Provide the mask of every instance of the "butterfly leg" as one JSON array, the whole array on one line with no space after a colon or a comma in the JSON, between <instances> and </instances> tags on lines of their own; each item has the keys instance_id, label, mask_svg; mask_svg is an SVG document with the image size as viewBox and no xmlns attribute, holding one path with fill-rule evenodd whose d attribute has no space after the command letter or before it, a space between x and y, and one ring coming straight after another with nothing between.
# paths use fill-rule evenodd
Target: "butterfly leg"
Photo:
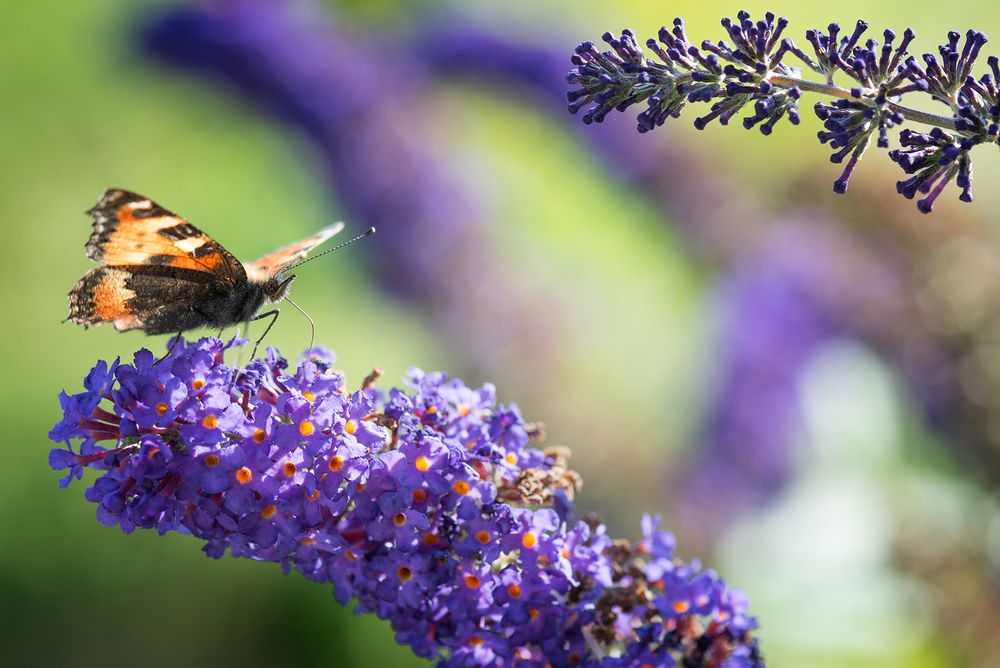
<instances>
[{"instance_id":1,"label":"butterfly leg","mask_svg":"<svg viewBox=\"0 0 1000 668\"><path fill-rule=\"evenodd\" d=\"M154 367L165 359L169 357L176 347L181 339L182 332L180 330L173 338L173 340L166 353L153 364Z\"/></svg>"},{"instance_id":2,"label":"butterfly leg","mask_svg":"<svg viewBox=\"0 0 1000 668\"><path fill-rule=\"evenodd\" d=\"M254 345L250 360L251 362L255 359L256 353L260 344L270 331L277 319L280 313L280 309L276 309L257 316L250 321L260 320L264 318L271 317L271 321L269 322L262 335L257 340Z\"/></svg>"}]
</instances>

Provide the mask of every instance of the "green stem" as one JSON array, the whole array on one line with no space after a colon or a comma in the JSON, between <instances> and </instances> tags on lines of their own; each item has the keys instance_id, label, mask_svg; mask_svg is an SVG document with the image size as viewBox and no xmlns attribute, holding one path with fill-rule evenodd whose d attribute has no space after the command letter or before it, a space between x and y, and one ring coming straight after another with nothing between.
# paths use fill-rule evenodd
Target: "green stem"
<instances>
[{"instance_id":1,"label":"green stem","mask_svg":"<svg viewBox=\"0 0 1000 668\"><path fill-rule=\"evenodd\" d=\"M789 88L797 87L801 90L826 95L833 97L863 102L864 99L855 98L849 90L837 86L779 74L771 74L768 78L769 82L775 85ZM906 107L889 100L888 106L911 121L955 131L955 124L953 118L929 113Z\"/></svg>"}]
</instances>

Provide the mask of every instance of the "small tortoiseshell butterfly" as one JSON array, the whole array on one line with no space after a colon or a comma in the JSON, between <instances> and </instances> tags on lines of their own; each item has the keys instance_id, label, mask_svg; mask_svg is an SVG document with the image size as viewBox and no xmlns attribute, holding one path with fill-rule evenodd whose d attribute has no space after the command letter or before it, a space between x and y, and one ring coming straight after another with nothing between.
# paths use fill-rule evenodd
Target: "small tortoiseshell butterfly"
<instances>
[{"instance_id":1,"label":"small tortoiseshell butterfly","mask_svg":"<svg viewBox=\"0 0 1000 668\"><path fill-rule=\"evenodd\" d=\"M119 331L138 329L150 334L178 333L203 326L220 329L273 315L270 327L278 315L277 309L258 316L261 306L285 299L295 275L285 275L283 271L305 260L307 253L342 230L343 223L332 224L311 236L266 255L250 263L242 263L211 237L146 197L124 190L110 188L89 212L93 219L93 231L86 245L86 256L102 264L86 273L69 294L69 321L89 327L109 321Z\"/></svg>"}]
</instances>

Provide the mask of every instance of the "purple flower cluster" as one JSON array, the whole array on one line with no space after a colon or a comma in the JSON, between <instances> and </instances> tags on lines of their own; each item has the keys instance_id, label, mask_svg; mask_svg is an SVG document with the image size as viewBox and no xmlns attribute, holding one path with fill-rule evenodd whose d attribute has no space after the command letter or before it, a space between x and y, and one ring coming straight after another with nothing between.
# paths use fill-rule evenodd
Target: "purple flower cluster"
<instances>
[{"instance_id":1,"label":"purple flower cluster","mask_svg":"<svg viewBox=\"0 0 1000 668\"><path fill-rule=\"evenodd\" d=\"M132 365L98 363L84 381L85 392L60 396L64 416L49 435L64 446L50 451L51 467L68 471L63 487L89 467L101 473L86 491L102 524L190 534L204 541L205 554L278 562L312 580L333 584L338 601L357 600L359 610L390 620L399 641L444 666L763 666L745 596L694 562L686 564L674 557L674 537L658 528L658 520L645 516L639 543L611 539L598 521L572 521L572 497L580 481L566 466L565 448L536 449L530 443L542 430L522 419L516 407L498 404L492 384L473 390L441 373L408 372L407 389L375 390L376 372L350 392L329 351L317 347L293 370L274 350L240 370L225 365L224 353L243 341L206 338L194 343L181 342L159 363L147 349L137 352Z\"/></svg>"},{"instance_id":2,"label":"purple flower cluster","mask_svg":"<svg viewBox=\"0 0 1000 668\"><path fill-rule=\"evenodd\" d=\"M852 99L839 99L831 104L816 102L815 111L827 130L817 133L821 143L829 143L835 151L831 156L831 162L840 163L850 154L850 158L840 178L834 184L835 193L846 193L849 180L862 156L867 149L874 134L878 132L877 147L889 148L888 129L905 122L901 112L889 105L890 98L894 99L907 92L920 89L920 83L908 80L908 70L899 66L914 35L911 29L906 30L898 46L893 50L894 31L884 30L884 45L879 50L877 41L869 40L862 46L857 46L860 37L868 29L868 24L859 20L851 37L838 43L839 25L835 23L828 25L829 35L817 30L807 31L807 39L813 46L818 62L814 62L804 54L800 56L813 70L825 75L831 85L834 73L839 69L859 85L850 88ZM877 91L873 98L864 102L858 101L865 96L865 91Z\"/></svg>"},{"instance_id":3,"label":"purple flower cluster","mask_svg":"<svg viewBox=\"0 0 1000 668\"><path fill-rule=\"evenodd\" d=\"M639 116L639 132L647 132L663 124L668 117L678 117L687 102L710 102L719 97L708 114L694 120L699 130L717 118L724 125L749 103L754 102L754 115L744 118L744 126L749 129L760 123L761 133L770 134L776 122L787 114L793 125L799 121L797 106L799 92L795 87L776 89L765 77L770 72L792 75L795 71L780 63L789 48L778 40L788 21L782 17L776 24L773 14L768 13L765 21L753 23L746 12L740 12L737 23L726 19L723 24L735 44L702 42L701 50L688 41L681 18L675 19L673 29L661 28L657 40L649 39L645 45L659 57L659 62L645 58L631 30L624 30L619 39L606 32L603 38L614 51L601 53L592 42L581 43L572 59L577 68L568 73L568 81L579 86L568 94L570 112L575 113L588 104L594 104L583 116L584 123L600 122L613 110L622 111L636 102L647 101L648 107Z\"/></svg>"},{"instance_id":4,"label":"purple flower cluster","mask_svg":"<svg viewBox=\"0 0 1000 668\"><path fill-rule=\"evenodd\" d=\"M919 209L925 213L931 211L934 201L953 178L961 191L960 200L972 202L971 186L972 178L969 151L976 143L972 138L957 137L939 128L934 128L928 133L921 133L906 129L900 133L900 143L903 148L890 151L890 158L908 174L914 174L911 178L897 182L897 191L908 199L913 199L917 193L927 193L917 203Z\"/></svg>"},{"instance_id":5,"label":"purple flower cluster","mask_svg":"<svg viewBox=\"0 0 1000 668\"><path fill-rule=\"evenodd\" d=\"M998 144L998 59L988 59L992 72L976 79L971 72L987 38L983 33L969 29L962 45L960 32L951 32L937 55L924 54L922 66L906 52L915 35L909 28L895 47L895 32L886 29L881 48L875 39L860 42L869 25L859 19L851 35L841 36L839 24L829 24L827 33L812 29L805 34L815 53L815 59L782 35L788 20L767 13L764 20L754 22L744 10L736 18L721 21L733 44L702 42L699 48L688 41L681 18L645 44L659 59L646 58L630 30L619 39L606 32L604 39L613 49L601 53L591 41L577 47L567 79L574 87L567 93L571 114L589 106L583 117L585 123L600 122L613 110L623 111L635 103L646 102L648 107L638 115L638 130L645 133L680 113L686 103L711 103L710 113L694 120L699 130L716 117L724 124L752 101L755 114L744 119L747 129L758 125L765 135L784 114L797 123L797 100L804 91L838 98L832 103L817 103L814 110L826 126L818 138L833 147L832 162L848 162L833 188L838 193L846 192L851 175L876 134L878 148L889 148L887 130L911 121L936 127L929 135L903 130L902 142L911 150L893 152L892 158L914 177L898 183L898 192L911 199L917 192L928 193L917 205L926 214L946 185L957 178L962 201L971 201L971 170L968 150L979 144ZM901 101L908 94L924 94L947 108L947 115L937 115L902 106ZM801 72L782 61L790 53L826 80L821 83L802 78ZM842 73L853 81L850 89L835 85L835 74Z\"/></svg>"}]
</instances>

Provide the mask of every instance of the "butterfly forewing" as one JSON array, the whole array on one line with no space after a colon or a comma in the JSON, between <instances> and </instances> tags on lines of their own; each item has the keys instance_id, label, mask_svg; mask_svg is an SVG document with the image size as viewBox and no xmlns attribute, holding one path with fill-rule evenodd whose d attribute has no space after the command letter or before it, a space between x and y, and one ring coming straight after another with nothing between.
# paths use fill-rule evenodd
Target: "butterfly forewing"
<instances>
[{"instance_id":1,"label":"butterfly forewing","mask_svg":"<svg viewBox=\"0 0 1000 668\"><path fill-rule=\"evenodd\" d=\"M247 274L259 280L263 280L271 277L295 263L306 258L311 250L340 232L345 227L341 221L322 229L312 236L281 248L265 255L246 265Z\"/></svg>"},{"instance_id":2,"label":"butterfly forewing","mask_svg":"<svg viewBox=\"0 0 1000 668\"><path fill-rule=\"evenodd\" d=\"M218 243L193 225L147 198L125 190L112 189L107 191L98 203L89 211L94 221L92 234L86 246L88 257L107 265L159 265L209 273L215 281L234 286L246 281L246 274L241 263Z\"/></svg>"}]
</instances>

